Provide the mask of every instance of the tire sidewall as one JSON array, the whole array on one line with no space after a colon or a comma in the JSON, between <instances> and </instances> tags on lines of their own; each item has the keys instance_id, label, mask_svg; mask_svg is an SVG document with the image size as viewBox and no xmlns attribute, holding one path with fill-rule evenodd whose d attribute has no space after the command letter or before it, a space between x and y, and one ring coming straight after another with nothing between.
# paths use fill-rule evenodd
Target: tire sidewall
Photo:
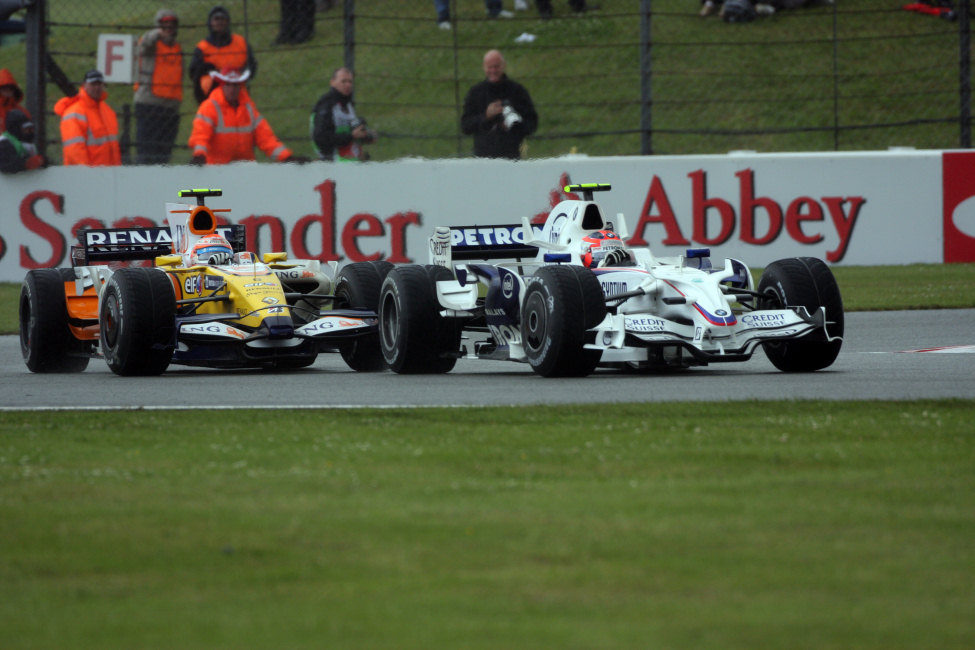
<instances>
[{"instance_id":1,"label":"tire sidewall","mask_svg":"<svg viewBox=\"0 0 975 650\"><path fill-rule=\"evenodd\" d=\"M540 276L536 275L529 278L526 283L525 299L521 309L522 343L526 356L534 369L544 369L553 364L552 348L560 343L560 331L553 332L553 324L558 317L556 301L547 282ZM540 344L534 345L530 341L542 338Z\"/></svg>"},{"instance_id":2,"label":"tire sidewall","mask_svg":"<svg viewBox=\"0 0 975 650\"><path fill-rule=\"evenodd\" d=\"M393 370L399 372L403 368L405 356L404 342L407 335L407 325L403 310L402 297L403 290L398 281L399 274L394 270L385 279L380 290L379 309L380 347L384 361Z\"/></svg>"},{"instance_id":3,"label":"tire sidewall","mask_svg":"<svg viewBox=\"0 0 975 650\"><path fill-rule=\"evenodd\" d=\"M123 296L124 292L118 281L121 269L112 274L107 283L99 310L99 320L100 326L99 339L102 353L106 362L114 372L122 366L126 354L124 344L127 339L127 331L130 326L126 321L125 314L127 300ZM107 329L112 325L112 320L114 321L113 341L109 343ZM111 309L114 304L115 310Z\"/></svg>"}]
</instances>

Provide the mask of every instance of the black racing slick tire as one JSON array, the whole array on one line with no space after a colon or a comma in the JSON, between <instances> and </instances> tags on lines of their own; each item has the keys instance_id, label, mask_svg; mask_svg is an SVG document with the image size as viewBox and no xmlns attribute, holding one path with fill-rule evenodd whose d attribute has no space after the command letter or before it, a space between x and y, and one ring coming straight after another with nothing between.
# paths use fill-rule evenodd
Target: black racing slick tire
<instances>
[{"instance_id":1,"label":"black racing slick tire","mask_svg":"<svg viewBox=\"0 0 975 650\"><path fill-rule=\"evenodd\" d=\"M828 367L835 361L841 348L844 329L844 311L840 290L830 269L821 259L808 257L782 259L771 263L764 270L757 290L762 294L761 307L767 309L777 309L803 307L812 315L821 308L825 307L826 331L814 331L799 339L763 343L764 352L775 367L786 372L810 372Z\"/></svg>"},{"instance_id":2,"label":"black racing slick tire","mask_svg":"<svg viewBox=\"0 0 975 650\"><path fill-rule=\"evenodd\" d=\"M447 373L455 366L460 346L462 323L457 318L446 318L440 315L441 308L436 296L436 281L453 279L451 272L445 268L437 266L408 265L393 268L382 285L379 310L381 350L386 363L395 372L404 374Z\"/></svg>"},{"instance_id":3,"label":"black racing slick tire","mask_svg":"<svg viewBox=\"0 0 975 650\"><path fill-rule=\"evenodd\" d=\"M106 284L99 311L101 349L109 368L115 373L122 376L157 375L165 371L172 359L176 341L175 323L176 303L174 289L168 275L158 270L149 268L123 268L114 272Z\"/></svg>"},{"instance_id":4,"label":"black racing slick tire","mask_svg":"<svg viewBox=\"0 0 975 650\"><path fill-rule=\"evenodd\" d=\"M361 309L378 312L380 292L384 278L392 268L392 264L385 262L358 262L346 265L338 272L334 293L338 299L336 303L339 308ZM385 364L381 350L378 333L358 337L340 346L340 354L351 369L361 372L376 372L385 369Z\"/></svg>"},{"instance_id":5,"label":"black racing slick tire","mask_svg":"<svg viewBox=\"0 0 975 650\"><path fill-rule=\"evenodd\" d=\"M600 360L601 352L583 348L591 339L587 331L602 322L607 312L602 290L594 274L589 270L579 266L559 265L542 267L536 274L527 279L525 297L521 311L521 329L523 346L530 365L537 374L547 377L584 376L591 374Z\"/></svg>"},{"instance_id":6,"label":"black racing slick tire","mask_svg":"<svg viewBox=\"0 0 975 650\"><path fill-rule=\"evenodd\" d=\"M68 326L68 316L64 283L74 279L74 269L36 269L28 272L22 286L19 305L19 323L21 350L26 365L32 373L69 373L82 371L89 365L90 345L75 338Z\"/></svg>"}]
</instances>

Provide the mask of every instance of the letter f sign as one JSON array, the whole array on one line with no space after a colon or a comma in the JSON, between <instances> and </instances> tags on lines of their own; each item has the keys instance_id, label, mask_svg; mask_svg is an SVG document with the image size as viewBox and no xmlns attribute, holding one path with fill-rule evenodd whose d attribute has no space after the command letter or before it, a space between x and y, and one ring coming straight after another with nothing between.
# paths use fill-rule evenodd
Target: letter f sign
<instances>
[{"instance_id":1,"label":"letter f sign","mask_svg":"<svg viewBox=\"0 0 975 650\"><path fill-rule=\"evenodd\" d=\"M98 42L97 68L103 72L108 83L132 83L133 54L132 35L124 34L100 34Z\"/></svg>"}]
</instances>

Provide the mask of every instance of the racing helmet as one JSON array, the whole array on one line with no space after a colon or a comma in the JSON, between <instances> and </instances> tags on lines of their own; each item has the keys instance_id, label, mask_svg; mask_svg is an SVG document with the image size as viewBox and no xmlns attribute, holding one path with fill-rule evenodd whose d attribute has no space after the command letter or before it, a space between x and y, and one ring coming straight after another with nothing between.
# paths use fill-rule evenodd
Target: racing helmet
<instances>
[{"instance_id":1,"label":"racing helmet","mask_svg":"<svg viewBox=\"0 0 975 650\"><path fill-rule=\"evenodd\" d=\"M596 268L606 255L612 251L623 249L623 243L619 236L612 230L600 230L590 233L582 238L582 264L588 268Z\"/></svg>"},{"instance_id":2,"label":"racing helmet","mask_svg":"<svg viewBox=\"0 0 975 650\"><path fill-rule=\"evenodd\" d=\"M228 241L222 236L218 234L212 234L201 237L193 246L190 252L190 265L203 264L227 264L232 260L233 254L232 248Z\"/></svg>"}]
</instances>

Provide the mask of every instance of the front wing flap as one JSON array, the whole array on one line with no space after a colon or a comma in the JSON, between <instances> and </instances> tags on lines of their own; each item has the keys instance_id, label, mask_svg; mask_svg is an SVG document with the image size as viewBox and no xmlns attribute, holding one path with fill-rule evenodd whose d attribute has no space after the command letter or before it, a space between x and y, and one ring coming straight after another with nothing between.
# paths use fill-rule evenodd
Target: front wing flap
<instances>
[{"instance_id":1,"label":"front wing flap","mask_svg":"<svg viewBox=\"0 0 975 650\"><path fill-rule=\"evenodd\" d=\"M604 350L604 359L627 360L626 350L634 350L634 360L644 358L643 348L677 346L685 349L700 362L738 361L747 359L760 343L800 338L819 331L829 340L826 330L826 313L823 307L809 315L802 307L795 309L753 311L741 314L734 324L706 326L680 323L650 314L610 314L596 329L595 342L585 347Z\"/></svg>"},{"instance_id":2,"label":"front wing flap","mask_svg":"<svg viewBox=\"0 0 975 650\"><path fill-rule=\"evenodd\" d=\"M374 333L378 327L378 318L375 312L356 310L335 310L325 312L318 318L295 328L293 337L286 339L274 339L274 345L284 347L298 344L303 340L311 339L324 342L336 341ZM260 330L251 332L225 321L230 318L236 318L236 314L228 314L219 319L205 318L200 315L179 319L179 336L180 341L240 343L256 347L265 347L268 334Z\"/></svg>"}]
</instances>

